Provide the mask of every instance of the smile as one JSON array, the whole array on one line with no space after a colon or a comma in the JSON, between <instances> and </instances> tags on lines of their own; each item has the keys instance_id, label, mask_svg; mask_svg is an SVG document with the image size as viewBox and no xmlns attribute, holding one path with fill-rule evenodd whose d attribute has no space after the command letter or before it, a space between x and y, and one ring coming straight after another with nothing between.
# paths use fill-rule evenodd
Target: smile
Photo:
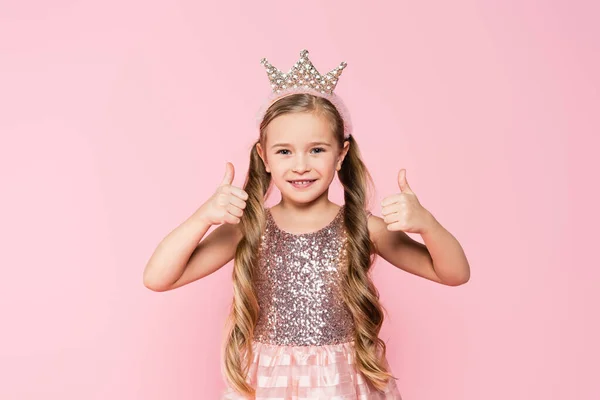
<instances>
[{"instance_id":1,"label":"smile","mask_svg":"<svg viewBox=\"0 0 600 400\"><path fill-rule=\"evenodd\" d=\"M317 181L315 180L296 180L292 181L289 181L292 185L293 186L297 188L302 188L310 186L313 182Z\"/></svg>"}]
</instances>

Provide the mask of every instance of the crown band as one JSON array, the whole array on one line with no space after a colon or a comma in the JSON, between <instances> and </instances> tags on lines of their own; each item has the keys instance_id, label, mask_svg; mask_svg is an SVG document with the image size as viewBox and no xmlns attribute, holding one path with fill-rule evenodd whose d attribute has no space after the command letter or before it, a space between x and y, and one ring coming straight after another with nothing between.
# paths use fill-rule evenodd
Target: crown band
<instances>
[{"instance_id":1,"label":"crown band","mask_svg":"<svg viewBox=\"0 0 600 400\"><path fill-rule=\"evenodd\" d=\"M268 108L274 103L284 97L298 93L306 93L327 99L334 105L340 114L344 122L344 138L348 138L352 131L352 126L349 112L341 98L333 92L336 87L340 76L347 63L342 61L339 66L322 75L314 66L308 56L308 51L304 49L300 53L300 58L286 74L268 62L266 58L261 59L261 63L265 68L270 81L272 90L256 115L257 125L260 125Z\"/></svg>"}]
</instances>

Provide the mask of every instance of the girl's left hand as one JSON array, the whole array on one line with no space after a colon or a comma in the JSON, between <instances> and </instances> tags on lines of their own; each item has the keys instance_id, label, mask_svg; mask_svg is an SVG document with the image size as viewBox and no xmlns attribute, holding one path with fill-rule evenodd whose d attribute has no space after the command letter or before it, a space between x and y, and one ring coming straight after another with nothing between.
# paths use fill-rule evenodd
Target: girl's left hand
<instances>
[{"instance_id":1,"label":"girl's left hand","mask_svg":"<svg viewBox=\"0 0 600 400\"><path fill-rule=\"evenodd\" d=\"M430 212L421 205L416 195L411 189L406 179L406 169L400 169L398 177L398 182L401 192L384 198L381 203L382 208L381 213L389 231L401 231L422 234L432 227L435 223L435 220Z\"/></svg>"}]
</instances>

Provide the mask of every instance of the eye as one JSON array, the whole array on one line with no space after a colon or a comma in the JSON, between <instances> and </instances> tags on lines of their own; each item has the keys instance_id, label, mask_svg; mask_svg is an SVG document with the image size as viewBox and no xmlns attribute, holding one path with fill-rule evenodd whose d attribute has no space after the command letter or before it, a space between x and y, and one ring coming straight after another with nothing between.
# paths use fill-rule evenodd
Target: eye
<instances>
[{"instance_id":1,"label":"eye","mask_svg":"<svg viewBox=\"0 0 600 400\"><path fill-rule=\"evenodd\" d=\"M285 149L282 149L278 151L277 150L276 154L279 154L283 151L289 151Z\"/></svg>"},{"instance_id":2,"label":"eye","mask_svg":"<svg viewBox=\"0 0 600 400\"><path fill-rule=\"evenodd\" d=\"M320 147L312 149L315 150L322 150L320 151L318 152L320 153L325 151L325 149L321 147Z\"/></svg>"}]
</instances>

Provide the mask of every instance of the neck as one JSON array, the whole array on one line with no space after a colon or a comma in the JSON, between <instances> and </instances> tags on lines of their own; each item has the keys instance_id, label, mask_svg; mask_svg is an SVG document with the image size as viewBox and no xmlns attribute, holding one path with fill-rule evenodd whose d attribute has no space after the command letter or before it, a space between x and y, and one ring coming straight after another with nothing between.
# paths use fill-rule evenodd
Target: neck
<instances>
[{"instance_id":1,"label":"neck","mask_svg":"<svg viewBox=\"0 0 600 400\"><path fill-rule=\"evenodd\" d=\"M330 211L334 203L329 200L326 193L323 195L311 202L301 203L293 201L283 198L277 205L278 208L285 211L287 213L298 215L303 215L315 213L326 213Z\"/></svg>"}]
</instances>

